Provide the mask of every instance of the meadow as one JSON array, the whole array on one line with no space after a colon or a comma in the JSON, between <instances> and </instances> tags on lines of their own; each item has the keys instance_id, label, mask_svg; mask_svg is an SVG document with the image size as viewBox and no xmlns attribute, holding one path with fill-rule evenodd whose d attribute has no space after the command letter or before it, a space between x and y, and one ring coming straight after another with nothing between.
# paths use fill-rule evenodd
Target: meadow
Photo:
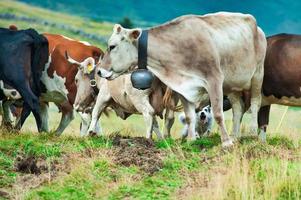
<instances>
[{"instance_id":1,"label":"meadow","mask_svg":"<svg viewBox=\"0 0 301 200\"><path fill-rule=\"evenodd\" d=\"M191 143L181 141L180 136L181 126L177 119L172 129L172 139L149 141L138 137L145 137L145 128L142 117L135 114L125 121L118 118L112 112L109 117L102 116L101 123L103 130L103 136L80 138L79 133L80 119L77 113L75 119L60 137L50 133L37 133L34 119L30 115L20 133L1 130L0 137L0 199L301 199L301 126L300 109L274 105L272 107L268 132L267 143L262 143L256 138L249 136L247 132L250 119L249 113L245 115L242 125L243 136L232 149L227 151L222 149L216 124L211 136L199 139ZM86 19L54 12L12 1L0 0L0 14L9 12L21 17L37 18L70 26L91 34L98 34L105 37L109 36L113 25L105 22L92 22ZM86 38L58 26L52 27L37 23L31 23L21 20L10 20L0 18L0 26L5 27L13 23L22 28L32 27L42 32L60 33L72 38L86 40L104 49L105 44L97 40ZM58 124L61 116L56 107L51 104L49 121L50 127L54 130ZM227 129L231 131L231 124L232 112L225 112ZM164 121L160 120L161 128Z\"/></svg>"}]
</instances>

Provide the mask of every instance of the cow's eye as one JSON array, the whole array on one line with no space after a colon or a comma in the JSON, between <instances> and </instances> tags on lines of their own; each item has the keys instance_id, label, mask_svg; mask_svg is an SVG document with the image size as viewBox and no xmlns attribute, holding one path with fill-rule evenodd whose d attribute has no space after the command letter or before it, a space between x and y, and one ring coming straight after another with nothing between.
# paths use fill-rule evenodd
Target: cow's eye
<instances>
[{"instance_id":1,"label":"cow's eye","mask_svg":"<svg viewBox=\"0 0 301 200\"><path fill-rule=\"evenodd\" d=\"M110 52L111 51L117 46L115 45L110 45L109 48Z\"/></svg>"},{"instance_id":2,"label":"cow's eye","mask_svg":"<svg viewBox=\"0 0 301 200\"><path fill-rule=\"evenodd\" d=\"M78 84L78 79L75 79L75 84Z\"/></svg>"}]
</instances>

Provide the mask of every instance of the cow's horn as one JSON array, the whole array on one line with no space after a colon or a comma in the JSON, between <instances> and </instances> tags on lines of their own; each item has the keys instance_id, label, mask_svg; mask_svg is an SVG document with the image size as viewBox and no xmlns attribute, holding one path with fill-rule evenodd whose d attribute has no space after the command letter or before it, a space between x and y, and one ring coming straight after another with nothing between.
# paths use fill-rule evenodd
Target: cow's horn
<instances>
[{"instance_id":1,"label":"cow's horn","mask_svg":"<svg viewBox=\"0 0 301 200\"><path fill-rule=\"evenodd\" d=\"M68 62L72 64L75 64L81 66L81 63L80 63L69 56L68 52L66 50L65 52L65 56Z\"/></svg>"}]
</instances>

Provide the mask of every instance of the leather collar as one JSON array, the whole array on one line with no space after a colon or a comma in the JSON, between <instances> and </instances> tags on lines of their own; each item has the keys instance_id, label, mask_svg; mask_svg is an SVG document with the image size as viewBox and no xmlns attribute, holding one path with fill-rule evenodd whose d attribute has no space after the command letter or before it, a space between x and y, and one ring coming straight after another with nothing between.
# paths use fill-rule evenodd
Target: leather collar
<instances>
[{"instance_id":1,"label":"leather collar","mask_svg":"<svg viewBox=\"0 0 301 200\"><path fill-rule=\"evenodd\" d=\"M147 65L147 55L148 39L148 30L143 30L140 37L138 41L138 68L141 69L146 69Z\"/></svg>"}]
</instances>

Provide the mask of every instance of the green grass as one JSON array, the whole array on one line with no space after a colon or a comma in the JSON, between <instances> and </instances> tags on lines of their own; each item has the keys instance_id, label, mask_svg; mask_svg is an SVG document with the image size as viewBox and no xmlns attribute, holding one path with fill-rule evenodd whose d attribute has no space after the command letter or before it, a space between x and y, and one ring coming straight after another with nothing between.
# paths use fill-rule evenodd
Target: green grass
<instances>
[{"instance_id":1,"label":"green grass","mask_svg":"<svg viewBox=\"0 0 301 200\"><path fill-rule=\"evenodd\" d=\"M120 199L128 198L133 199L169 199L181 197L185 199L206 199L206 194L211 193L214 200L223 197L227 199L248 199L252 198L273 199L299 199L301 192L301 176L300 172L301 166L300 148L292 145L292 140L286 137L269 137L267 145L253 139L244 139L230 151L222 151L218 135L200 139L192 143L184 143L179 140L167 139L168 147L163 145L163 141L156 141L156 147L162 152L164 164L162 169L150 176L134 166L126 167L115 164L112 160L111 151L113 147L110 137L92 138L79 139L68 136L57 137L53 135L24 133L26 134L2 134L0 141L1 152L0 157L0 186L6 191L17 182L18 176L23 175L14 170L14 163L17 155L35 155L36 157L60 160L66 155L77 155L71 162L71 171L55 178L51 182L42 184L38 187L24 192L21 198L28 199ZM91 156L86 155L87 150L92 152ZM192 189L192 193L188 192Z\"/></svg>"},{"instance_id":2,"label":"green grass","mask_svg":"<svg viewBox=\"0 0 301 200\"><path fill-rule=\"evenodd\" d=\"M0 138L0 186L0 190L9 191L20 199L156 199L208 199L208 195L213 199L296 199L300 198L301 162L301 138L299 126L300 120L298 111L289 109L277 134L273 131L278 124L285 109L275 105L272 109L271 121L268 131L267 144L263 144L253 137L248 137L246 132L231 151L222 151L220 140L216 125L214 129L214 134L206 138L202 138L190 143L182 141L179 137L181 126L177 121L172 130L173 139L169 139L161 141L156 141L155 146L162 154L164 164L162 169L152 175L147 174L134 166L126 167L115 164L113 160L114 156L111 152L114 148L110 135L116 132L133 137L138 136L144 136L145 127L141 116L135 115L126 120L121 120L113 114L108 117L102 117L101 122L105 135L99 138L78 138L79 120L77 116L60 138L50 134L35 134L34 120L32 116L25 123L22 134L1 133ZM67 172L61 172L49 182L45 182L32 189L20 190L14 187L24 175L14 170L17 155L34 155L49 161L56 161L64 164L66 157L70 156L69 163L66 167ZM54 129L60 118L55 108L51 106L50 126ZM231 113L226 112L226 127L231 130ZM247 114L243 121L243 130L247 130L249 117ZM163 121L158 121L161 126Z\"/></svg>"}]
</instances>

